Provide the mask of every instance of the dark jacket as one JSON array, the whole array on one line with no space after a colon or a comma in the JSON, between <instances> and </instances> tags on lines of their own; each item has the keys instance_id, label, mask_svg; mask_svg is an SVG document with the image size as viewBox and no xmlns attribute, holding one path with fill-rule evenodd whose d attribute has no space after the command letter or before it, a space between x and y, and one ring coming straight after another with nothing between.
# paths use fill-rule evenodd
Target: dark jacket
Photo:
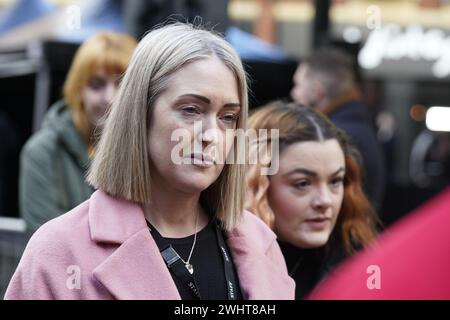
<instances>
[{"instance_id":1,"label":"dark jacket","mask_svg":"<svg viewBox=\"0 0 450 320\"><path fill-rule=\"evenodd\" d=\"M300 300L306 298L318 284L325 279L328 274L347 257L342 246L333 246L335 249L326 251L324 248L305 249L299 248L285 242L279 241L279 244L286 262L289 274L295 281L296 285L295 300Z\"/></svg>"},{"instance_id":2,"label":"dark jacket","mask_svg":"<svg viewBox=\"0 0 450 320\"><path fill-rule=\"evenodd\" d=\"M374 128L365 109L358 100L352 100L338 106L331 111L327 113L332 122L339 128L346 132L352 142L358 149L362 157L363 187L371 202L376 208L380 207L383 201L386 175L385 170L385 164L381 146L378 142Z\"/></svg>"},{"instance_id":3,"label":"dark jacket","mask_svg":"<svg viewBox=\"0 0 450 320\"><path fill-rule=\"evenodd\" d=\"M51 107L47 113L41 130L34 134L27 142L23 148L21 153L19 187L19 205L21 216L25 219L28 230L32 232L48 221L73 208L90 197L94 189L85 182L85 175L89 162L87 146L75 127L69 109L60 101Z\"/></svg>"}]
</instances>

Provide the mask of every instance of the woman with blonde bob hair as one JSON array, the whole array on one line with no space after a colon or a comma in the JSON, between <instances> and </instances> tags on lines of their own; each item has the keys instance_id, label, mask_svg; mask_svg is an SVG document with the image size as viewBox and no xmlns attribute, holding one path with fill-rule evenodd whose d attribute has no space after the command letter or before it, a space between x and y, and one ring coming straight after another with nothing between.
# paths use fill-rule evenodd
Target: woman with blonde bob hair
<instances>
[{"instance_id":1,"label":"woman with blonde bob hair","mask_svg":"<svg viewBox=\"0 0 450 320\"><path fill-rule=\"evenodd\" d=\"M21 153L19 202L21 214L26 222L28 231L33 232L46 222L73 208L90 197L94 189L85 180L85 175L95 147L96 135L100 133L103 125L103 117L108 109L117 90L119 78L126 68L137 43L135 39L125 34L104 31L96 34L85 41L77 51L73 60L64 85L64 99L55 103L46 114L42 128L28 140Z\"/></svg>"},{"instance_id":2,"label":"woman with blonde bob hair","mask_svg":"<svg viewBox=\"0 0 450 320\"><path fill-rule=\"evenodd\" d=\"M279 133L278 152L269 155L271 162L278 161L278 171L272 175L260 175L261 168L267 166L268 160L264 164L260 161L250 165L247 179L248 193L245 207L253 212L276 232L289 272L296 282L296 298L300 299L307 295L324 275L343 259L371 243L375 236L375 214L361 188L359 157L357 151L349 142L345 134L322 115L307 107L277 101L256 110L249 119L249 128L257 130L268 130L277 129ZM270 148L274 141L266 141ZM256 148L252 148L250 152L257 152Z\"/></svg>"},{"instance_id":3,"label":"woman with blonde bob hair","mask_svg":"<svg viewBox=\"0 0 450 320\"><path fill-rule=\"evenodd\" d=\"M245 128L248 107L246 77L242 64L235 50L220 36L189 24L175 23L151 31L140 42L132 58L106 122L87 180L97 189L90 199L73 210L43 226L31 239L6 294L6 298L152 299L294 299L294 281L288 276L285 263L273 232L255 216L243 210L244 172L245 166L228 160L242 152L242 144L237 141L234 131ZM68 265L76 266L70 272L82 272L78 282L66 279Z\"/></svg>"}]
</instances>

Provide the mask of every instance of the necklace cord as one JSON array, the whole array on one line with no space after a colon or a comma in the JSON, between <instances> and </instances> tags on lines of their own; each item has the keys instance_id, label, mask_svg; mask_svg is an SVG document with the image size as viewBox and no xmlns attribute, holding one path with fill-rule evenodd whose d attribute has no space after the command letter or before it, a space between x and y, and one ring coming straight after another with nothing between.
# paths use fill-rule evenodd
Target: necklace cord
<instances>
[{"instance_id":1,"label":"necklace cord","mask_svg":"<svg viewBox=\"0 0 450 320\"><path fill-rule=\"evenodd\" d=\"M189 264L190 262L191 257L196 244L197 233L198 219L199 213L197 213L195 223L195 232L194 237L193 244L191 248L190 253L188 257L187 261L185 261L182 259L185 264Z\"/></svg>"}]
</instances>

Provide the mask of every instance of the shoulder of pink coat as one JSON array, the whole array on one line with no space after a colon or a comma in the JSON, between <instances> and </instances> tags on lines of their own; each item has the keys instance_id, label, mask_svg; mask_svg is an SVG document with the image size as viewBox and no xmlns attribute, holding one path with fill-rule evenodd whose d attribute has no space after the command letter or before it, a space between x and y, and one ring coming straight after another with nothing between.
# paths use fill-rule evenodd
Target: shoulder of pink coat
<instances>
[{"instance_id":1,"label":"shoulder of pink coat","mask_svg":"<svg viewBox=\"0 0 450 320\"><path fill-rule=\"evenodd\" d=\"M236 228L229 232L229 238L242 237L249 238L257 244L260 245L262 250L265 251L270 247L277 238L275 234L261 219L251 212L244 209L241 221Z\"/></svg>"},{"instance_id":2,"label":"shoulder of pink coat","mask_svg":"<svg viewBox=\"0 0 450 320\"><path fill-rule=\"evenodd\" d=\"M46 261L49 257L61 258L59 257L67 256L70 251L71 247L81 247L80 239L86 238L90 240L89 235L88 213L89 209L89 199L70 211L55 218L42 225L32 236L29 241L26 248L27 256L33 259Z\"/></svg>"}]
</instances>

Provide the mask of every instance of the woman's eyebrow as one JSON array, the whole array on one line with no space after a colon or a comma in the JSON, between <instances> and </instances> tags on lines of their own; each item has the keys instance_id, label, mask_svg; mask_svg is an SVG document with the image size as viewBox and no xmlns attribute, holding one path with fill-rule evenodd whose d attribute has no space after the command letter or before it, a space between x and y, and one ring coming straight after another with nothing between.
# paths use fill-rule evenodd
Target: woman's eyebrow
<instances>
[{"instance_id":1,"label":"woman's eyebrow","mask_svg":"<svg viewBox=\"0 0 450 320\"><path fill-rule=\"evenodd\" d=\"M205 103L206 104L211 104L211 100L208 98L202 95L189 93L190 94L184 94L178 97L178 99L189 98L194 98L199 100ZM236 103L232 102L234 103L227 103L222 107L231 107L240 108L240 103Z\"/></svg>"},{"instance_id":2,"label":"woman's eyebrow","mask_svg":"<svg viewBox=\"0 0 450 320\"><path fill-rule=\"evenodd\" d=\"M317 176L317 173L313 171L302 168L296 168L284 174L284 176L288 176L292 174L299 173L304 174L310 176Z\"/></svg>"},{"instance_id":3,"label":"woman's eyebrow","mask_svg":"<svg viewBox=\"0 0 450 320\"><path fill-rule=\"evenodd\" d=\"M337 171L332 174L331 176L333 176L337 175L342 172L345 172L345 168L344 167L340 167Z\"/></svg>"},{"instance_id":4,"label":"woman's eyebrow","mask_svg":"<svg viewBox=\"0 0 450 320\"><path fill-rule=\"evenodd\" d=\"M178 99L189 98L194 98L200 100L205 103L208 104L212 103L211 102L207 97L201 95L195 94L183 94L178 97Z\"/></svg>"},{"instance_id":5,"label":"woman's eyebrow","mask_svg":"<svg viewBox=\"0 0 450 320\"><path fill-rule=\"evenodd\" d=\"M292 170L283 175L286 176L288 176L292 174L299 173L314 177L317 176L317 173L313 171L303 168L296 168ZM341 167L332 174L329 176L334 176L340 173L341 172L345 171L345 167Z\"/></svg>"}]
</instances>

